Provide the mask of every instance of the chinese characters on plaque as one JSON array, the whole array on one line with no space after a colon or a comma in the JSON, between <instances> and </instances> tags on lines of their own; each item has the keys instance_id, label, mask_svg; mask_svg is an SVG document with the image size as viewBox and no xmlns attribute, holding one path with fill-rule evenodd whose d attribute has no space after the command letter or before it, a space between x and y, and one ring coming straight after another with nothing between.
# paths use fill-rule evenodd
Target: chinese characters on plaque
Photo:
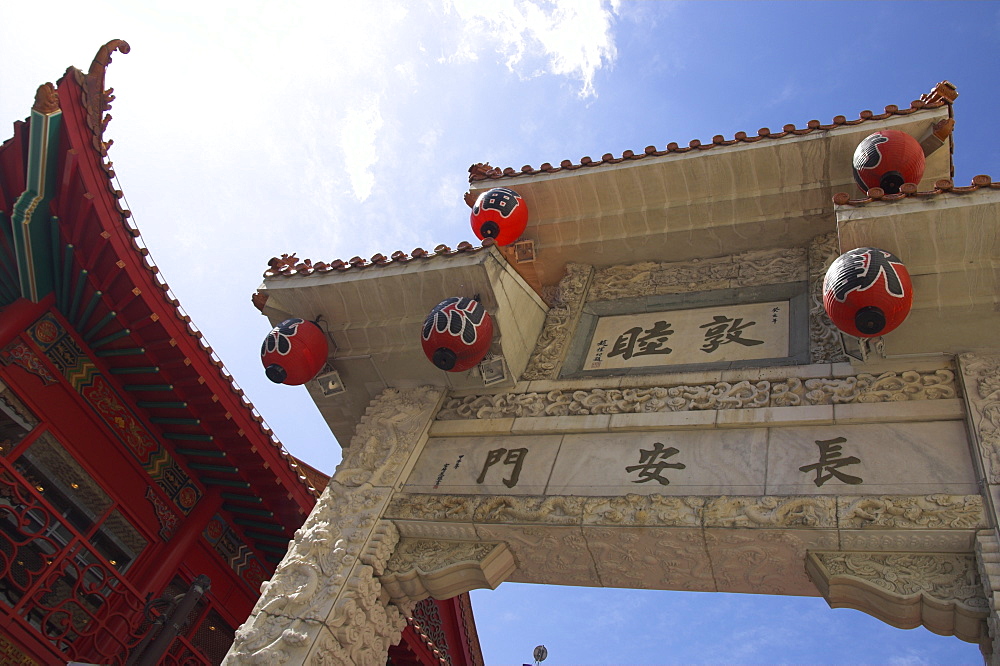
<instances>
[{"instance_id":1,"label":"chinese characters on plaque","mask_svg":"<svg viewBox=\"0 0 1000 666\"><path fill-rule=\"evenodd\" d=\"M839 469L846 466L858 465L863 462L856 456L844 456L842 449L847 440L843 436L831 439L814 441L819 450L819 462L799 466L799 471L804 474L815 473L815 478L810 480L819 488L827 482L835 479L845 484L858 485L863 483L863 479ZM685 470L687 465L672 458L682 452L677 448L660 442L654 442L651 449L637 448L638 464L624 466L623 471L632 483L645 483L653 481L665 486L671 483L665 475L667 470ZM501 480L506 487L512 488L517 485L522 468L530 452L527 447L513 449L498 448L489 451L476 483L480 485L485 483L492 467L500 465L509 475ZM440 472L443 477L448 465ZM438 484L442 481L439 475ZM496 472L502 476L503 472Z\"/></svg>"},{"instance_id":2,"label":"chinese characters on plaque","mask_svg":"<svg viewBox=\"0 0 1000 666\"><path fill-rule=\"evenodd\" d=\"M707 363L784 357L788 355L789 301L772 302L600 317L584 362L583 370L614 369L649 366Z\"/></svg>"}]
</instances>

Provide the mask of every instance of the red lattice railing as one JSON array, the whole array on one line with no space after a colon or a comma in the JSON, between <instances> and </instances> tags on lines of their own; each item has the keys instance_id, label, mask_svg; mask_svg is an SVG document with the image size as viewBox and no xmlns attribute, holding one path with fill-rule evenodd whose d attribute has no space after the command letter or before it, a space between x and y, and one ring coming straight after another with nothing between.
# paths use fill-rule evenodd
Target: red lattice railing
<instances>
[{"instance_id":1,"label":"red lattice railing","mask_svg":"<svg viewBox=\"0 0 1000 666\"><path fill-rule=\"evenodd\" d=\"M119 665L124 664L131 649L140 641L148 626L143 614L144 598L87 541L78 531L49 505L39 491L24 481L7 460L0 458L0 613L9 614L14 621L36 636L41 636L59 659Z\"/></svg>"}]
</instances>

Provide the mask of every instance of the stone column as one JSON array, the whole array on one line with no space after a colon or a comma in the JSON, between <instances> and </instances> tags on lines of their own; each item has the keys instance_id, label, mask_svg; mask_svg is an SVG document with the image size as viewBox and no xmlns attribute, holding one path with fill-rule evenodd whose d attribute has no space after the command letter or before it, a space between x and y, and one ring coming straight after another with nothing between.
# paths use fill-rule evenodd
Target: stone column
<instances>
[{"instance_id":1,"label":"stone column","mask_svg":"<svg viewBox=\"0 0 1000 666\"><path fill-rule=\"evenodd\" d=\"M381 518L393 493L411 469L427 439L427 432L444 396L440 388L425 387L405 390L387 389L373 401L358 426L344 459L309 517L299 530L271 580L262 585L262 594L248 620L237 630L234 642L223 663L229 666L248 664L341 664L355 666L385 663L388 647L399 640L412 604L402 601L392 602L378 580L400 537L394 525Z\"/></svg>"},{"instance_id":2,"label":"stone column","mask_svg":"<svg viewBox=\"0 0 1000 666\"><path fill-rule=\"evenodd\" d=\"M973 456L984 499L984 508L990 527L978 533L976 547L976 556L979 573L990 608L990 616L987 623L992 644L991 649L983 649L987 664L1000 666L1000 599L997 594L1000 590L1000 553L998 525L998 508L1000 504L1000 354L965 353L957 358L963 389Z\"/></svg>"}]
</instances>

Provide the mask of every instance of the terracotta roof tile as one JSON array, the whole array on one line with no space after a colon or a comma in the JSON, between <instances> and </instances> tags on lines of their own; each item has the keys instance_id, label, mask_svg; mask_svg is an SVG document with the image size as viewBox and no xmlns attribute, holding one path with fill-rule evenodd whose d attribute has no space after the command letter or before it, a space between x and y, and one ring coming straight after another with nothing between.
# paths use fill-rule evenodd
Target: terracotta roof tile
<instances>
[{"instance_id":1,"label":"terracotta roof tile","mask_svg":"<svg viewBox=\"0 0 1000 666\"><path fill-rule=\"evenodd\" d=\"M294 253L271 258L268 263L268 269L263 273L264 278L279 277L303 276L387 266L394 264L404 264L418 259L427 260L439 257L448 257L479 252L494 245L494 241L488 238L483 240L481 246L475 246L467 241L460 242L455 249L443 244L436 246L432 253L418 247L408 254L400 250L391 253L388 258L382 253L375 254L369 261L357 256L347 262L337 259L330 262L313 262L309 259L299 259Z\"/></svg>"},{"instance_id":2,"label":"terracotta roof tile","mask_svg":"<svg viewBox=\"0 0 1000 666\"><path fill-rule=\"evenodd\" d=\"M907 183L901 186L899 194L887 194L880 188L869 189L866 197L852 199L849 193L842 192L834 195L833 202L837 205L848 205L855 206L877 201L893 202L909 198L928 198L947 193L956 194L965 194L984 189L1000 190L1000 183L994 182L989 175L978 175L972 178L971 186L956 187L951 179L942 179L935 182L933 190L925 191L917 191L917 186L912 183Z\"/></svg>"},{"instance_id":3,"label":"terracotta roof tile","mask_svg":"<svg viewBox=\"0 0 1000 666\"><path fill-rule=\"evenodd\" d=\"M604 154L600 160L594 160L588 156L582 157L578 165L569 160L562 160L559 167L553 167L548 161L536 169L529 165L522 166L520 170L509 167L502 169L483 163L472 165L469 170L469 183L501 179L541 173L554 173L565 170L574 170L583 167L592 167L655 156L686 153L696 150L707 150L720 146L728 146L740 143L752 143L765 139L780 139L785 137L806 135L818 131L832 130L842 126L850 126L874 120L882 120L895 116L906 116L923 109L932 109L951 104L957 96L955 86L947 81L943 81L919 99L912 101L908 108L901 108L896 105L887 105L882 113L877 114L870 110L861 111L857 119L849 120L843 115L835 116L830 124L823 124L817 120L809 120L805 128L798 128L793 124L785 124L780 132L773 132L768 128L760 128L755 137L741 131L728 140L722 135L715 135L711 142L703 144L699 139L692 139L685 148L674 142L668 143L664 150L659 150L654 146L647 146L641 155L629 150L624 151L619 159L608 153Z\"/></svg>"}]
</instances>

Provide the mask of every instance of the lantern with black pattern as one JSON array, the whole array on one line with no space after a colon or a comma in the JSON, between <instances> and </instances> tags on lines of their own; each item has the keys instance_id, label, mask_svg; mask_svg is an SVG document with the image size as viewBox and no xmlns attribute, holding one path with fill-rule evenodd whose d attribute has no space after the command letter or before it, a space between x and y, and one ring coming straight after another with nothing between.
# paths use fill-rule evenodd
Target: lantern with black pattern
<instances>
[{"instance_id":1,"label":"lantern with black pattern","mask_svg":"<svg viewBox=\"0 0 1000 666\"><path fill-rule=\"evenodd\" d=\"M427 358L438 368L450 372L460 372L471 368L481 362L489 351L493 336L493 325L492 318L479 301L473 298L452 297L446 299L433 308L425 320L422 330L422 347Z\"/></svg>"},{"instance_id":2,"label":"lantern with black pattern","mask_svg":"<svg viewBox=\"0 0 1000 666\"><path fill-rule=\"evenodd\" d=\"M480 240L491 237L499 246L506 246L518 240L527 226L528 216L527 203L514 191L507 188L494 188L480 194L473 206L470 219L473 231Z\"/></svg>"},{"instance_id":3,"label":"lantern with black pattern","mask_svg":"<svg viewBox=\"0 0 1000 666\"><path fill-rule=\"evenodd\" d=\"M873 337L889 333L901 324L909 313L912 303L912 286L909 273L898 257L891 253L877 248L866 247L852 250L838 257L827 271L823 285L823 302L825 311L837 328L855 337Z\"/></svg>"},{"instance_id":4,"label":"lantern with black pattern","mask_svg":"<svg viewBox=\"0 0 1000 666\"><path fill-rule=\"evenodd\" d=\"M925 157L922 147L916 139L907 133L897 130L881 130L868 136L857 146L853 158L853 171L855 180L861 190L865 192L876 187L880 188L887 194L899 193L901 186L906 183L917 184L922 179L925 167Z\"/></svg>"},{"instance_id":5,"label":"lantern with black pattern","mask_svg":"<svg viewBox=\"0 0 1000 666\"><path fill-rule=\"evenodd\" d=\"M272 382L289 385L301 385L313 379L326 362L328 351L328 342L325 334L316 323L298 318L292 318L284 321L270 331L261 347L261 357L266 375Z\"/></svg>"}]
</instances>

